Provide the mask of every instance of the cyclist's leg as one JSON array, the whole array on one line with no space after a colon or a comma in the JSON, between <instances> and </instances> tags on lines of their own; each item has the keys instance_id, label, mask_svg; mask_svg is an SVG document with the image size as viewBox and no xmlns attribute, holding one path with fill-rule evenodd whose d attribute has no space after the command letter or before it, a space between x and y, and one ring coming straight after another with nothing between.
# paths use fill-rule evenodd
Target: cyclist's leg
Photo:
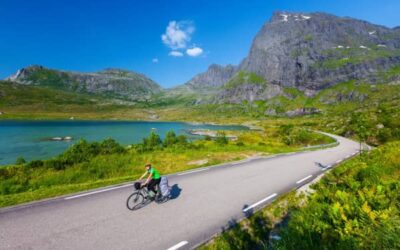
<instances>
[{"instance_id":1,"label":"cyclist's leg","mask_svg":"<svg viewBox=\"0 0 400 250\"><path fill-rule=\"evenodd\" d=\"M160 186L161 178L160 178L156 180L155 181L156 185L155 185L157 189L156 188L157 192L158 197L161 197L161 193Z\"/></svg>"},{"instance_id":2,"label":"cyclist's leg","mask_svg":"<svg viewBox=\"0 0 400 250\"><path fill-rule=\"evenodd\" d=\"M152 192L156 193L155 189L155 185L157 184L155 179L151 179L147 186L147 187L149 191L154 191Z\"/></svg>"}]
</instances>

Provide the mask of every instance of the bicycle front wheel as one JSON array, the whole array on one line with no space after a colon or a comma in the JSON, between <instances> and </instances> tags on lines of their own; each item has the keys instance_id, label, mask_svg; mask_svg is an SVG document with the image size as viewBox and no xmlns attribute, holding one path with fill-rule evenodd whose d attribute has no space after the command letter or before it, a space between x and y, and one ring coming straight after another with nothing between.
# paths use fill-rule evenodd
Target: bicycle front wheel
<instances>
[{"instance_id":1,"label":"bicycle front wheel","mask_svg":"<svg viewBox=\"0 0 400 250\"><path fill-rule=\"evenodd\" d=\"M126 203L128 209L131 210L135 210L139 209L144 206L145 200L143 195L139 192L135 192L129 196Z\"/></svg>"}]
</instances>

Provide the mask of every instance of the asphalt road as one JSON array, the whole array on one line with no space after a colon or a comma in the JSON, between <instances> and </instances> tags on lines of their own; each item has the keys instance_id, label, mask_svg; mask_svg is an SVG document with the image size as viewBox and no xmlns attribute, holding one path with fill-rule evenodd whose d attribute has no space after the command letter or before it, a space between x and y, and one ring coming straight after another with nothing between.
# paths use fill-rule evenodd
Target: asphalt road
<instances>
[{"instance_id":1,"label":"asphalt road","mask_svg":"<svg viewBox=\"0 0 400 250\"><path fill-rule=\"evenodd\" d=\"M130 185L116 186L59 198L26 206L0 210L0 249L130 249L188 249L208 239L227 225L229 221L243 218L245 214L266 205L282 194L296 187L303 185L341 161L358 153L358 143L338 136L333 136L341 143L333 148L257 159L180 173L169 177L170 184L173 188L173 199L163 204L152 203L137 211L129 211L124 203L134 188ZM316 164L321 162L323 166Z\"/></svg>"}]
</instances>

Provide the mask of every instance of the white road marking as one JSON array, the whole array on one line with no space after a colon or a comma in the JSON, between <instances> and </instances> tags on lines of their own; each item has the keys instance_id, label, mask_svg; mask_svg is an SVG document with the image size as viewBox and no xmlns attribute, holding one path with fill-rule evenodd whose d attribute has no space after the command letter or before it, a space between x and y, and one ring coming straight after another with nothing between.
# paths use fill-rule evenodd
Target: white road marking
<instances>
[{"instance_id":1,"label":"white road marking","mask_svg":"<svg viewBox=\"0 0 400 250\"><path fill-rule=\"evenodd\" d=\"M178 249L187 244L189 243L186 241L182 241L177 244L167 249L168 250L174 250Z\"/></svg>"},{"instance_id":2,"label":"white road marking","mask_svg":"<svg viewBox=\"0 0 400 250\"><path fill-rule=\"evenodd\" d=\"M180 175L179 176L193 173L204 171L209 170L209 168L205 168L205 169L196 170L182 173L176 175Z\"/></svg>"},{"instance_id":3,"label":"white road marking","mask_svg":"<svg viewBox=\"0 0 400 250\"><path fill-rule=\"evenodd\" d=\"M299 184L304 181L312 177L312 175L310 175L296 182L296 184Z\"/></svg>"},{"instance_id":4,"label":"white road marking","mask_svg":"<svg viewBox=\"0 0 400 250\"><path fill-rule=\"evenodd\" d=\"M264 202L265 202L270 199L274 198L274 197L278 195L275 193L271 195L253 204L254 205L249 206L241 211L245 212L248 211L248 210L253 208L259 205Z\"/></svg>"},{"instance_id":5,"label":"white road marking","mask_svg":"<svg viewBox=\"0 0 400 250\"><path fill-rule=\"evenodd\" d=\"M326 167L322 168L321 167L321 171L324 171L332 167L332 165L327 165Z\"/></svg>"},{"instance_id":6,"label":"white road marking","mask_svg":"<svg viewBox=\"0 0 400 250\"><path fill-rule=\"evenodd\" d=\"M106 189L95 191L87 193L77 195L68 197L65 197L64 200L68 200L76 198L78 198L94 194L105 192L117 189L124 188L130 186L134 186L131 184L126 184L126 185L114 187Z\"/></svg>"}]
</instances>

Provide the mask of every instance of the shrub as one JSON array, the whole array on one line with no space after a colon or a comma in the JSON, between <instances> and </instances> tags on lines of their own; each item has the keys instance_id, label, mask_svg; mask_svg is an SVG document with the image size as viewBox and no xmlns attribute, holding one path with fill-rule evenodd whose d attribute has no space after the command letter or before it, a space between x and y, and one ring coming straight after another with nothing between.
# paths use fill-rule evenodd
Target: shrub
<instances>
[{"instance_id":1,"label":"shrub","mask_svg":"<svg viewBox=\"0 0 400 250\"><path fill-rule=\"evenodd\" d=\"M164 140L164 143L163 143L165 147L168 147L177 143L178 141L178 139L174 131L170 130L172 131L168 131Z\"/></svg>"},{"instance_id":2,"label":"shrub","mask_svg":"<svg viewBox=\"0 0 400 250\"><path fill-rule=\"evenodd\" d=\"M108 139L103 140L100 145L100 153L103 154L116 154L123 153L127 150L113 139L112 138L108 138Z\"/></svg>"},{"instance_id":3,"label":"shrub","mask_svg":"<svg viewBox=\"0 0 400 250\"><path fill-rule=\"evenodd\" d=\"M49 168L57 170L64 170L68 164L66 163L68 162L64 162L58 159L53 159L45 161L44 166L47 168Z\"/></svg>"},{"instance_id":4,"label":"shrub","mask_svg":"<svg viewBox=\"0 0 400 250\"><path fill-rule=\"evenodd\" d=\"M68 165L73 165L73 164L82 162L87 161L91 158L99 154L100 154L101 151L99 143L95 142L93 143L89 143L85 140L81 139L80 141L72 146L66 151L61 155L58 157L61 159Z\"/></svg>"},{"instance_id":5,"label":"shrub","mask_svg":"<svg viewBox=\"0 0 400 250\"><path fill-rule=\"evenodd\" d=\"M393 136L390 129L384 128L378 131L377 137L380 143L384 143L390 140Z\"/></svg>"},{"instance_id":6,"label":"shrub","mask_svg":"<svg viewBox=\"0 0 400 250\"><path fill-rule=\"evenodd\" d=\"M18 157L15 164L17 165L21 165L26 163L25 159L21 156L19 157Z\"/></svg>"},{"instance_id":7,"label":"shrub","mask_svg":"<svg viewBox=\"0 0 400 250\"><path fill-rule=\"evenodd\" d=\"M187 137L184 135L179 135L177 138L177 143L181 145L187 145L188 143Z\"/></svg>"},{"instance_id":8,"label":"shrub","mask_svg":"<svg viewBox=\"0 0 400 250\"><path fill-rule=\"evenodd\" d=\"M205 135L204 138L204 140L209 141L213 140L212 139L212 137L208 135Z\"/></svg>"},{"instance_id":9,"label":"shrub","mask_svg":"<svg viewBox=\"0 0 400 250\"><path fill-rule=\"evenodd\" d=\"M45 163L41 160L34 160L32 161L27 164L28 169L29 168L38 168L43 166L44 164Z\"/></svg>"},{"instance_id":10,"label":"shrub","mask_svg":"<svg viewBox=\"0 0 400 250\"><path fill-rule=\"evenodd\" d=\"M294 144L294 139L289 135L282 137L282 142L287 145L291 145Z\"/></svg>"},{"instance_id":11,"label":"shrub","mask_svg":"<svg viewBox=\"0 0 400 250\"><path fill-rule=\"evenodd\" d=\"M225 132L221 131L218 131L217 134L217 136L215 140L217 144L221 145L225 145L228 144L228 138L226 136Z\"/></svg>"},{"instance_id":12,"label":"shrub","mask_svg":"<svg viewBox=\"0 0 400 250\"><path fill-rule=\"evenodd\" d=\"M143 138L142 149L145 151L149 151L154 150L154 149L159 147L162 146L162 141L160 137L155 131L151 131L149 136L147 138Z\"/></svg>"},{"instance_id":13,"label":"shrub","mask_svg":"<svg viewBox=\"0 0 400 250\"><path fill-rule=\"evenodd\" d=\"M7 179L9 177L9 173L7 168L3 167L0 167L0 178L5 179Z\"/></svg>"},{"instance_id":14,"label":"shrub","mask_svg":"<svg viewBox=\"0 0 400 250\"><path fill-rule=\"evenodd\" d=\"M236 147L237 146L241 147L244 146L246 145L242 142L240 141L236 143Z\"/></svg>"},{"instance_id":15,"label":"shrub","mask_svg":"<svg viewBox=\"0 0 400 250\"><path fill-rule=\"evenodd\" d=\"M46 165L47 167L56 169L58 170L65 169L66 166L88 161L92 158L99 155L104 155L117 154L126 152L126 149L114 140L110 138L104 140L100 143L96 142L92 142L90 143L85 140L81 139L80 141L69 148L62 154L58 156L56 160L50 160Z\"/></svg>"},{"instance_id":16,"label":"shrub","mask_svg":"<svg viewBox=\"0 0 400 250\"><path fill-rule=\"evenodd\" d=\"M305 144L309 143L312 139L312 134L308 131L304 129L300 129L302 130L297 131L295 137L295 143L304 144Z\"/></svg>"},{"instance_id":17,"label":"shrub","mask_svg":"<svg viewBox=\"0 0 400 250\"><path fill-rule=\"evenodd\" d=\"M282 124L284 125L280 125L279 129L279 133L282 135L287 135L291 134L294 129L294 125L292 124Z\"/></svg>"}]
</instances>

